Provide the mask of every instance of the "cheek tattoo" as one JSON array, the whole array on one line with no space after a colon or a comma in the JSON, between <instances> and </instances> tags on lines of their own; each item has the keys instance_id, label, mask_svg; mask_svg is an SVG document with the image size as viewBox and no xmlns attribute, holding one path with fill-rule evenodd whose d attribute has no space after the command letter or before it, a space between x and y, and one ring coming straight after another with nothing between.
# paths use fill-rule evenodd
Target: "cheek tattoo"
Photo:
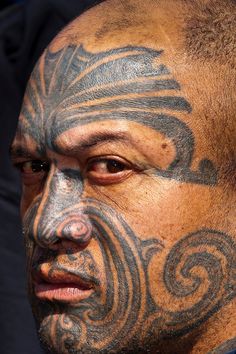
<instances>
[{"instance_id":1,"label":"cheek tattoo","mask_svg":"<svg viewBox=\"0 0 236 354\"><path fill-rule=\"evenodd\" d=\"M24 217L25 240L44 250L40 256L33 251L28 263L29 272L40 271L44 262L50 262L50 276L58 272L68 273L72 276L78 276L85 282L91 282L93 291L90 296L73 305L57 301L43 301L37 298L30 285L32 304L42 341L56 353L119 353L138 352L139 347L148 348L148 341L152 337L160 341L185 335L201 324L236 296L236 245L231 237L217 230L203 228L185 236L176 242L165 258L158 280L162 285L155 295L151 287L150 266L153 258L166 252L164 244L154 236L142 241L120 214L108 205L94 198L84 197L84 185L80 171L71 169L59 170L52 165L43 193L35 199ZM23 107L19 128L21 133L31 136L37 144L39 154L48 149L61 153L56 141L59 135L74 127L85 125L94 122L128 120L159 132L172 141L175 147L175 157L166 169L156 169L155 175L181 182L205 185L211 187L217 184L217 170L209 159L201 160L197 169L191 169L195 145L194 135L188 126L178 118L178 114L191 114L192 108L186 99L182 97L179 83L173 79L167 67L160 63L162 52L147 48L130 46L97 53L90 53L83 48L71 45L53 54L48 48L34 70L26 94L27 105ZM53 248L62 238L78 246L78 252L67 252L61 263L57 251ZM88 246L92 238L99 250L104 271L104 280L98 277L101 268ZM170 298L165 307L161 298Z\"/></svg>"}]
</instances>

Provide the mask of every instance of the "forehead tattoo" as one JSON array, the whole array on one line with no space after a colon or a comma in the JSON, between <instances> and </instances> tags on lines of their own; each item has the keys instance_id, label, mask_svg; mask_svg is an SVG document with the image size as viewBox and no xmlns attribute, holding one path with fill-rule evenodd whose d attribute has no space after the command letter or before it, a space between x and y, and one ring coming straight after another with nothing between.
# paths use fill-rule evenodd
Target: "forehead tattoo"
<instances>
[{"instance_id":1,"label":"forehead tattoo","mask_svg":"<svg viewBox=\"0 0 236 354\"><path fill-rule=\"evenodd\" d=\"M210 185L215 185L217 181L217 172L211 161L204 159L200 162L197 170L193 171L191 167L195 145L193 133L187 125L178 118L178 114L191 114L192 109L190 104L181 94L180 84L175 80L167 67L161 63L162 52L148 48L129 46L110 50L98 53L90 53L81 46L70 45L57 52L51 52L48 48L43 57L34 70L26 94L26 103L22 109L21 131L26 131L37 142L39 151L46 147L58 151L56 140L60 134L74 127L91 123L110 120L126 120L135 122L155 130L172 140L176 150L176 154L173 160L165 170L156 169L156 175L187 182Z\"/></svg>"}]
</instances>

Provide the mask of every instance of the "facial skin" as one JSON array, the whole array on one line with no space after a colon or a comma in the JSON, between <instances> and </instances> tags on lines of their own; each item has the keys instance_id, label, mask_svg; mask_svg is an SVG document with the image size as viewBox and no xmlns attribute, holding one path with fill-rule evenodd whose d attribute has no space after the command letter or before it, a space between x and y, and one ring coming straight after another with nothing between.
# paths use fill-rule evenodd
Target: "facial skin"
<instances>
[{"instance_id":1,"label":"facial skin","mask_svg":"<svg viewBox=\"0 0 236 354\"><path fill-rule=\"evenodd\" d=\"M184 353L204 353L221 345L225 341L235 336L233 318L229 322L229 313L234 313L236 292L235 275L236 264L235 221L235 190L223 172L231 161L222 161L222 155L209 139L207 132L212 130L211 121L205 117L216 109L208 104L216 99L218 90L225 86L224 80L216 80L209 64L204 66L188 61L179 40L182 36L174 23L166 25L167 16L165 6L161 6L139 36L132 26L137 26L138 14L134 7L140 2L129 2L137 21L126 30L121 24L127 10L117 1L108 1L86 13L61 34L45 52L34 70L27 89L12 152L14 164L22 171L23 191L21 206L28 260L29 293L41 340L47 351L53 353ZM107 16L113 24L120 19L119 30L112 28L104 33ZM219 318L224 327L224 332L218 328ZM171 19L176 11L169 8ZM218 149L226 151L227 144Z\"/></svg>"}]
</instances>

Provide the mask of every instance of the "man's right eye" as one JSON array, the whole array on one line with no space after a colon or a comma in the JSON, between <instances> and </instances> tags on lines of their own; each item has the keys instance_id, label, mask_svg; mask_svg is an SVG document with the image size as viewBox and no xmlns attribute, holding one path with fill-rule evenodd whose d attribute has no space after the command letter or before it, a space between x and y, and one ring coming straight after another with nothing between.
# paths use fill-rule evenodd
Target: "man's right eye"
<instances>
[{"instance_id":1,"label":"man's right eye","mask_svg":"<svg viewBox=\"0 0 236 354\"><path fill-rule=\"evenodd\" d=\"M36 185L40 182L40 185L47 175L50 169L50 163L46 161L40 160L29 160L31 161L27 161L16 163L15 166L21 173L22 177L22 183L25 185Z\"/></svg>"},{"instance_id":2,"label":"man's right eye","mask_svg":"<svg viewBox=\"0 0 236 354\"><path fill-rule=\"evenodd\" d=\"M23 174L31 174L43 172L48 172L50 167L49 163L46 161L37 160L33 160L31 161L27 161L19 163L16 164L16 166L22 173Z\"/></svg>"}]
</instances>

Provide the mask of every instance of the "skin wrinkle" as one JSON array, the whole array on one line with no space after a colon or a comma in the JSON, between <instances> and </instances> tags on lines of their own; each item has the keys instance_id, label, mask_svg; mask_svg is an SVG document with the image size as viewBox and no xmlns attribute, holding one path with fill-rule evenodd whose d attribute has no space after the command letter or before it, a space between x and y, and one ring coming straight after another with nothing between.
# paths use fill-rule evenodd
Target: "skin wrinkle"
<instances>
[{"instance_id":1,"label":"skin wrinkle","mask_svg":"<svg viewBox=\"0 0 236 354\"><path fill-rule=\"evenodd\" d=\"M203 354L209 352L220 354L231 345L236 332L234 319L236 290L235 275L236 264L235 219L235 194L229 189L235 170L231 162L235 152L232 144L234 127L227 118L232 107L226 108L233 91L233 79L225 78L232 72L212 62L194 61L187 41L190 35L183 32L204 9L203 2L196 2L196 9L186 14L195 5L187 1L177 0L168 4L165 0L147 2L108 0L84 14L64 30L45 51L35 68L27 89L16 136L12 149L13 160L23 172L24 189L21 206L28 257L28 283L30 299L42 344L48 353L64 354L75 353L122 353ZM64 298L63 290L41 298L37 286L38 279L49 282L80 282L91 291L70 300ZM72 287L66 294L77 294L77 289ZM136 27L140 29L142 24L143 28L137 39ZM198 38L193 29L194 41ZM138 25L141 13L143 20Z\"/></svg>"}]
</instances>

